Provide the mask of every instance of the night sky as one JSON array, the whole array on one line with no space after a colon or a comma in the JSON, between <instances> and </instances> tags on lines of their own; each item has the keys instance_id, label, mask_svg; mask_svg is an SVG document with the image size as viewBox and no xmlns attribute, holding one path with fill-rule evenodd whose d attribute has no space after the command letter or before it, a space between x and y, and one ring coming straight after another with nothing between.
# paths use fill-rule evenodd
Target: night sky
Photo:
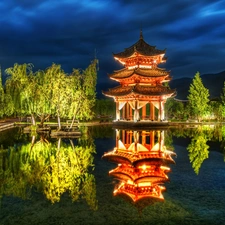
<instances>
[{"instance_id":1,"label":"night sky","mask_svg":"<svg viewBox=\"0 0 225 225\"><path fill-rule=\"evenodd\" d=\"M128 0L16 0L5 0L0 2L0 63L2 71L16 63L32 63L35 70L48 68L54 62L62 65L63 69L69 74L73 68L85 69L96 55L99 61L98 87L107 90L111 84L107 74L111 74L115 70L122 68L119 63L114 60L112 53L118 53L138 41L142 29L145 42L161 50L166 49L167 63L160 65L170 71L174 80L181 77L193 77L198 70L201 74L222 72L225 68L225 1L204 0L175 0L171 1L163 0L143 0L139 1Z\"/></svg>"}]
</instances>

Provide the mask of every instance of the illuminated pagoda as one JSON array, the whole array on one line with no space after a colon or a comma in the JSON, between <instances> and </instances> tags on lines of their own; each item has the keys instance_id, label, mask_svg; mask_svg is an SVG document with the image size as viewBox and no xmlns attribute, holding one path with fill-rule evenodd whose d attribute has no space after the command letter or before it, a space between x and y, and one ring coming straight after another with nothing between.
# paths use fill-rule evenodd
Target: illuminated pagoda
<instances>
[{"instance_id":1,"label":"illuminated pagoda","mask_svg":"<svg viewBox=\"0 0 225 225\"><path fill-rule=\"evenodd\" d=\"M113 54L115 59L119 61L125 68L113 72L113 74L109 75L110 79L114 80L120 83L120 85L102 93L106 96L112 97L116 103L116 121L127 120L136 122L140 120L160 121L164 121L164 104L168 98L175 96L175 90L171 90L165 83L171 81L170 72L158 67L158 64L166 62L165 50L159 50L145 42L141 30L139 40L134 44L122 52L115 54Z\"/></svg>"},{"instance_id":2,"label":"illuminated pagoda","mask_svg":"<svg viewBox=\"0 0 225 225\"><path fill-rule=\"evenodd\" d=\"M109 172L109 175L119 180L119 182L114 189L114 196L120 196L127 200L137 207L140 210L147 206L156 202L165 201L162 192L166 190L164 183L170 180L169 179L166 173L170 172L169 164L175 163L171 156L176 155L173 151L167 150L164 144L164 131L158 131L154 130L148 131L116 130L117 137L116 140L116 146L113 151L110 151L104 154L102 158L108 160L117 164L117 167Z\"/></svg>"}]
</instances>

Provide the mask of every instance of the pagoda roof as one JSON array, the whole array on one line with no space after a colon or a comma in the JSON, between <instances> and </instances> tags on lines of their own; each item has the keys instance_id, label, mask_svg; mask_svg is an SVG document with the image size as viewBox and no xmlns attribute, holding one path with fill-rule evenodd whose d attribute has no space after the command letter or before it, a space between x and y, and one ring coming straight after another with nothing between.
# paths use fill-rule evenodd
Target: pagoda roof
<instances>
[{"instance_id":1,"label":"pagoda roof","mask_svg":"<svg viewBox=\"0 0 225 225\"><path fill-rule=\"evenodd\" d=\"M160 96L168 94L174 94L176 90L172 90L167 87L161 85L157 86L150 86L138 84L137 84L133 86L118 86L114 88L109 89L109 91L107 91L103 92L104 95L111 96L118 96L116 97L125 96L131 94L136 94L150 96Z\"/></svg>"},{"instance_id":2,"label":"pagoda roof","mask_svg":"<svg viewBox=\"0 0 225 225\"><path fill-rule=\"evenodd\" d=\"M175 162L171 156L171 154L172 153L168 152L165 154L163 154L159 152L152 153L152 152L141 154L134 154L131 152L125 152L118 149L104 154L102 157L102 158L107 159L112 162L117 163L121 163L137 165L141 163L149 161L154 162L154 161L161 162L161 165L167 165L172 163L174 164Z\"/></svg>"},{"instance_id":3,"label":"pagoda roof","mask_svg":"<svg viewBox=\"0 0 225 225\"><path fill-rule=\"evenodd\" d=\"M113 53L114 57L121 58L126 58L132 56L135 52L141 54L141 55L150 56L157 56L155 55L165 54L166 50L160 50L156 49L156 46L152 46L145 42L141 31L139 40L134 44L129 47L124 49L125 50L121 52L116 54Z\"/></svg>"},{"instance_id":4,"label":"pagoda roof","mask_svg":"<svg viewBox=\"0 0 225 225\"><path fill-rule=\"evenodd\" d=\"M121 180L126 180L124 181L131 180L136 183L142 182L144 181L145 182L149 181L152 183L161 183L169 180L168 176L166 174L162 168L161 170L159 165L157 171L153 170L154 169L148 170L143 171L134 167L131 167L130 164L122 164L122 166L118 166L118 167L114 169L109 172L109 175L113 176Z\"/></svg>"},{"instance_id":5,"label":"pagoda roof","mask_svg":"<svg viewBox=\"0 0 225 225\"><path fill-rule=\"evenodd\" d=\"M114 191L114 195L119 195L123 194L129 197L134 203L139 201L143 199L144 198L150 198L153 200L154 198L154 202L157 201L164 200L164 198L162 194L162 191L164 191L164 189L157 185L146 186L142 188L143 187L140 187L125 183L120 183L120 185Z\"/></svg>"},{"instance_id":6,"label":"pagoda roof","mask_svg":"<svg viewBox=\"0 0 225 225\"><path fill-rule=\"evenodd\" d=\"M123 68L123 69L115 71L114 72L113 74L109 75L110 77L118 79L131 77L134 73L135 74L145 77L161 77L166 76L166 77L170 76L170 72L165 70L166 69L160 68L149 69L145 68L141 68L137 67L139 68L131 69Z\"/></svg>"}]
</instances>

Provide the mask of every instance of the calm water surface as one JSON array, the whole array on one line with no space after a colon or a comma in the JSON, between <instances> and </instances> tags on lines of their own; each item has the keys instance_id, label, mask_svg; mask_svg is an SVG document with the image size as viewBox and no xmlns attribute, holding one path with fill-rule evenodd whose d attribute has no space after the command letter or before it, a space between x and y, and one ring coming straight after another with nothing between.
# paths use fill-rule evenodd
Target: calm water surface
<instances>
[{"instance_id":1,"label":"calm water surface","mask_svg":"<svg viewBox=\"0 0 225 225\"><path fill-rule=\"evenodd\" d=\"M85 135L78 139L74 138L66 139L52 139L49 134L24 134L22 127L0 132L0 144L1 148L0 163L0 224L85 224L177 224L225 224L225 138L225 131L224 127L205 126L192 128L157 130L124 130L114 129L109 126L83 128Z\"/></svg>"}]
</instances>

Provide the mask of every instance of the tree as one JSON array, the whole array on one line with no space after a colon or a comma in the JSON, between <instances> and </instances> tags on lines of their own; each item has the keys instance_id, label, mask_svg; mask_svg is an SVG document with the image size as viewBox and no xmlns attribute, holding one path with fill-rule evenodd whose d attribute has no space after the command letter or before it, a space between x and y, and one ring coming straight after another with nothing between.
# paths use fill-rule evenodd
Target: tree
<instances>
[{"instance_id":1,"label":"tree","mask_svg":"<svg viewBox=\"0 0 225 225\"><path fill-rule=\"evenodd\" d=\"M225 81L224 84L220 98L221 98L222 108L222 117L225 118Z\"/></svg>"},{"instance_id":2,"label":"tree","mask_svg":"<svg viewBox=\"0 0 225 225\"><path fill-rule=\"evenodd\" d=\"M69 101L70 93L70 85L68 77L65 73L61 68L61 65L57 64L59 65L53 63L46 71L45 73L46 89L46 93L45 93L50 105L49 107L51 112L53 115L57 116L58 126L58 130L61 130L61 118L67 116L70 105L68 99Z\"/></svg>"},{"instance_id":3,"label":"tree","mask_svg":"<svg viewBox=\"0 0 225 225\"><path fill-rule=\"evenodd\" d=\"M199 174L199 171L202 164L204 160L208 158L209 152L209 147L207 144L208 138L207 140L206 134L205 136L203 132L198 133L200 134L196 133L195 135L192 139L190 144L188 145L187 149L189 153L189 158L193 168L196 174Z\"/></svg>"},{"instance_id":4,"label":"tree","mask_svg":"<svg viewBox=\"0 0 225 225\"><path fill-rule=\"evenodd\" d=\"M4 98L5 96L3 87L2 83L2 79L1 70L0 71L0 118L3 117L4 113L5 104L4 103Z\"/></svg>"},{"instance_id":5,"label":"tree","mask_svg":"<svg viewBox=\"0 0 225 225\"><path fill-rule=\"evenodd\" d=\"M191 111L191 115L196 116L199 121L201 120L204 115L206 115L207 111L208 111L209 95L209 90L206 88L204 86L201 79L199 72L198 71L193 79L192 84L190 85L188 98L189 102L189 106Z\"/></svg>"},{"instance_id":6,"label":"tree","mask_svg":"<svg viewBox=\"0 0 225 225\"><path fill-rule=\"evenodd\" d=\"M71 129L75 119L88 120L92 119L94 116L93 108L95 104L96 98L96 92L97 72L97 68L98 60L96 59L91 62L91 64L83 71L79 71L81 70L74 69L70 77L69 75L70 83L70 87L69 85L70 90L67 97L69 97L69 105L70 107L68 116L73 119L70 127Z\"/></svg>"},{"instance_id":7,"label":"tree","mask_svg":"<svg viewBox=\"0 0 225 225\"><path fill-rule=\"evenodd\" d=\"M167 118L171 118L182 119L182 118L184 115L184 104L182 102L178 101L177 101L173 98L171 98L167 100L165 106L165 110L167 114Z\"/></svg>"},{"instance_id":8,"label":"tree","mask_svg":"<svg viewBox=\"0 0 225 225\"><path fill-rule=\"evenodd\" d=\"M216 100L217 101L211 101L209 102L210 114L211 115L210 119L215 119L219 121L221 121L223 117L223 114L225 117L225 114L222 113L225 113L225 109L222 104L221 102Z\"/></svg>"},{"instance_id":9,"label":"tree","mask_svg":"<svg viewBox=\"0 0 225 225\"><path fill-rule=\"evenodd\" d=\"M32 64L27 64L25 63L20 65L16 63L14 66L7 69L5 71L9 76L6 82L6 94L10 96L13 104L14 110L14 114L21 116L28 114L32 114L33 110L33 101L32 96L34 97L33 83L31 82L32 76Z\"/></svg>"}]
</instances>

